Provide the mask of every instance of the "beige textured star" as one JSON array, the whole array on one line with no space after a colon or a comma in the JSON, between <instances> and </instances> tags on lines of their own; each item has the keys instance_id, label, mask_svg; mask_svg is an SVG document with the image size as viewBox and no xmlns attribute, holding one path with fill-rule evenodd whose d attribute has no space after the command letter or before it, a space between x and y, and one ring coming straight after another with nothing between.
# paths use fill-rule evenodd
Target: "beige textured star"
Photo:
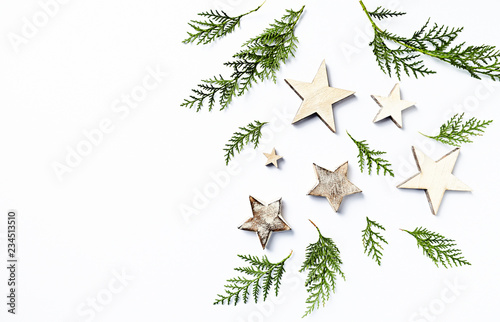
<instances>
[{"instance_id":1,"label":"beige textured star","mask_svg":"<svg viewBox=\"0 0 500 322\"><path fill-rule=\"evenodd\" d=\"M333 209L337 212L344 197L353 194L363 192L347 179L348 162L345 162L334 171L330 171L315 164L313 164L316 175L318 179L318 183L316 185L308 194L327 198Z\"/></svg>"},{"instance_id":2,"label":"beige textured star","mask_svg":"<svg viewBox=\"0 0 500 322\"><path fill-rule=\"evenodd\" d=\"M435 216L439 209L443 197L446 190L465 191L471 191L471 189L452 174L454 167L460 151L459 148L453 150L437 161L434 161L419 150L412 146L414 156L416 161L417 167L420 172L397 186L398 188L411 189L425 189L426 195L432 212Z\"/></svg>"},{"instance_id":3,"label":"beige textured star","mask_svg":"<svg viewBox=\"0 0 500 322\"><path fill-rule=\"evenodd\" d=\"M281 212L281 198L267 205L251 196L249 197L252 209L253 217L246 221L238 228L242 230L255 231L258 236L263 249L265 248L273 231L281 231L292 230L282 217Z\"/></svg>"},{"instance_id":4,"label":"beige textured star","mask_svg":"<svg viewBox=\"0 0 500 322\"><path fill-rule=\"evenodd\" d=\"M284 79L303 101L295 117L292 122L292 124L316 113L327 126L331 130L334 132L336 131L332 104L340 101L354 94L356 92L330 87L329 84L325 60L324 59L312 83L297 81L289 79Z\"/></svg>"},{"instance_id":5,"label":"beige textured star","mask_svg":"<svg viewBox=\"0 0 500 322\"><path fill-rule=\"evenodd\" d=\"M373 95L370 95L381 108L375 117L373 122L377 122L388 117L390 117L395 124L400 128L402 128L402 111L410 107L415 105L415 103L403 100L401 100L400 95L400 88L399 83L394 86L388 97L385 97Z\"/></svg>"},{"instance_id":6,"label":"beige textured star","mask_svg":"<svg viewBox=\"0 0 500 322\"><path fill-rule=\"evenodd\" d=\"M267 160L265 165L268 165L272 163L277 169L278 167L278 163L277 161L283 157L276 154L275 148L273 148L271 153L270 154L266 153L262 153L267 157Z\"/></svg>"}]
</instances>

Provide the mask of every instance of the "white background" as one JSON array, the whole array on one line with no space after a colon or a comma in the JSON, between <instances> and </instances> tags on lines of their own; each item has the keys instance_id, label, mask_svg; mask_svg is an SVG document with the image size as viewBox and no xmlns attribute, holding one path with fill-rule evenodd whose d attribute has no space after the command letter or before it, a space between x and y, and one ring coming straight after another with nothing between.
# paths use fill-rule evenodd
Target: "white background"
<instances>
[{"instance_id":1,"label":"white background","mask_svg":"<svg viewBox=\"0 0 500 322\"><path fill-rule=\"evenodd\" d=\"M404 129L399 129L390 121L372 123L378 107L369 95L387 95L397 81L381 73L366 42L372 37L368 22L357 1L267 1L261 10L243 19L241 29L209 46L183 45L188 23L198 12L220 7L233 16L258 6L259 1L167 1L151 0L67 1L24 42L15 48L9 39L21 33L27 21L44 14L37 0L1 2L0 7L0 106L0 258L6 258L6 210L18 209L19 217L18 315L6 314L6 268L0 273L0 316L2 321L299 321L305 309L304 274L298 274L306 245L317 240L317 233L307 219L315 221L326 236L332 237L340 248L347 280L338 282L336 293L325 306L306 319L316 321L495 321L499 297L498 227L500 223L497 192L500 82L479 81L443 63L425 58L425 64L439 73L420 79L402 78L402 98L418 103L403 113ZM236 99L226 111L197 112L178 106L200 79L230 71L222 66L247 38L253 37L288 8L298 9L305 3L307 8L295 31L300 40L296 56L280 69L276 85L270 81L254 86L247 95ZM394 186L417 171L410 149L414 144L436 160L452 149L424 138L417 132L432 133L456 112L484 119L495 119L484 136L463 147L454 174L474 189L473 193L447 192L438 215L432 216L423 191L399 190ZM421 1L397 2L398 8L410 14L391 21L390 30L407 35L421 26L430 15L437 23L466 27L459 41L500 46L498 8L495 1ZM272 261L282 260L293 248L294 254L288 262L279 300L271 296L266 305L212 306L216 293L221 293L226 279L236 275L232 268L243 265L236 254L268 255ZM292 126L290 122L301 101L282 79L312 80L323 58L327 64L331 86L356 91L356 96L334 106L337 133L333 133L315 116ZM414 239L398 228L413 229L421 225L455 239L472 266L448 269L438 268L417 249ZM269 202L282 196L284 216L293 231L274 234L263 252L255 235L235 228L252 214L248 200L249 194ZM345 198L339 213L334 213L325 199L305 195L315 183L312 162L333 170L348 159L350 178L364 193ZM235 158L236 174L227 175L222 148L236 128L255 120L272 122L260 147ZM356 163L357 150L344 131L348 130L356 139L367 139L371 147L385 151L397 175L393 178L360 173ZM86 140L83 132L95 129L108 118L113 129L60 180L53 169L55 163L64 163L68 152ZM361 234L367 216L385 225L388 242L381 268L362 253ZM163 71L162 81L127 115L112 110L112 104L139 87L150 68ZM264 153L275 147L284 158L279 169L264 166ZM134 277L120 284L114 276L123 272ZM390 4L386 1L366 1L368 8ZM90 309L92 298L97 298L98 309ZM218 184L213 175L230 179Z\"/></svg>"}]
</instances>

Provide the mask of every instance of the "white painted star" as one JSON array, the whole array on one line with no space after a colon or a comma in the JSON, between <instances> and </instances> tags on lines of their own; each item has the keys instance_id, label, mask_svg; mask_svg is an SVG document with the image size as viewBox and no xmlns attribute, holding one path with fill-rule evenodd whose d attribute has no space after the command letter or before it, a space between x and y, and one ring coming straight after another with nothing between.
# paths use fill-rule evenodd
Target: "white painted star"
<instances>
[{"instance_id":1,"label":"white painted star","mask_svg":"<svg viewBox=\"0 0 500 322\"><path fill-rule=\"evenodd\" d=\"M314 114L318 115L322 121L326 124L328 128L334 132L336 131L332 104L340 101L354 94L356 92L335 88L329 86L329 82L327 72L325 60L324 59L312 83L310 83L288 79L284 79L289 85L303 100L295 117L292 122L292 124Z\"/></svg>"},{"instance_id":2,"label":"white painted star","mask_svg":"<svg viewBox=\"0 0 500 322\"><path fill-rule=\"evenodd\" d=\"M398 188L411 189L424 189L433 215L437 214L443 197L446 190L465 191L472 191L469 187L452 174L454 167L460 151L459 148L453 150L437 161L432 160L422 152L414 147L412 147L417 166L420 172L397 186Z\"/></svg>"},{"instance_id":3,"label":"white painted star","mask_svg":"<svg viewBox=\"0 0 500 322\"><path fill-rule=\"evenodd\" d=\"M396 84L390 93L388 97L385 97L373 95L370 95L381 108L375 117L373 122L377 122L388 117L390 117L395 124L400 128L402 128L402 111L410 107L415 105L415 103L409 101L401 100L400 95L400 88L399 84Z\"/></svg>"}]
</instances>

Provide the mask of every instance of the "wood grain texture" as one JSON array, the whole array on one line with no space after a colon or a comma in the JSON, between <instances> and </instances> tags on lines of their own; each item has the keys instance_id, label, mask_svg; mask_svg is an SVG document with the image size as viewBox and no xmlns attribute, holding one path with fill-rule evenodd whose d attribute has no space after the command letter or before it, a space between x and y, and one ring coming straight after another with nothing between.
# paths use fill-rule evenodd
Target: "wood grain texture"
<instances>
[{"instance_id":1,"label":"wood grain texture","mask_svg":"<svg viewBox=\"0 0 500 322\"><path fill-rule=\"evenodd\" d=\"M324 59L312 83L305 82L288 79L284 81L295 91L297 95L303 99L298 111L291 124L293 124L301 120L314 114L318 115L331 131L335 132L336 130L332 104L340 101L354 94L356 92L330 87L327 72L325 60Z\"/></svg>"},{"instance_id":2,"label":"wood grain texture","mask_svg":"<svg viewBox=\"0 0 500 322\"><path fill-rule=\"evenodd\" d=\"M460 149L456 148L445 155L436 162L422 152L414 147L412 147L413 154L416 161L417 167L420 172L397 186L398 188L409 189L421 189L425 190L432 214L436 215L439 209L443 197L446 190L465 191L473 191L469 187L452 174Z\"/></svg>"},{"instance_id":3,"label":"wood grain texture","mask_svg":"<svg viewBox=\"0 0 500 322\"><path fill-rule=\"evenodd\" d=\"M273 231L282 231L291 230L290 226L285 221L282 216L282 202L281 198L269 204L266 204L251 196L249 197L253 215L253 217L246 220L243 224L238 227L238 229L256 232L261 244L263 250L265 248Z\"/></svg>"},{"instance_id":4,"label":"wood grain texture","mask_svg":"<svg viewBox=\"0 0 500 322\"><path fill-rule=\"evenodd\" d=\"M337 212L344 197L353 194L363 192L347 179L348 162L346 162L333 171L331 171L314 164L313 165L318 182L312 190L307 194L311 195L325 197L329 202L334 211Z\"/></svg>"},{"instance_id":5,"label":"wood grain texture","mask_svg":"<svg viewBox=\"0 0 500 322\"><path fill-rule=\"evenodd\" d=\"M400 91L400 86L398 82L391 91L388 97L377 96L375 95L370 95L373 99L381 108L375 117L373 122L377 122L388 117L390 117L395 124L401 129L403 124L402 119L402 111L410 107L415 105L415 103L409 101L401 100Z\"/></svg>"},{"instance_id":6,"label":"wood grain texture","mask_svg":"<svg viewBox=\"0 0 500 322\"><path fill-rule=\"evenodd\" d=\"M273 148L271 153L270 154L266 153L262 153L266 156L267 159L265 165L273 164L276 168L279 168L278 164L278 160L283 158L283 157L276 154L276 152L275 148Z\"/></svg>"}]
</instances>

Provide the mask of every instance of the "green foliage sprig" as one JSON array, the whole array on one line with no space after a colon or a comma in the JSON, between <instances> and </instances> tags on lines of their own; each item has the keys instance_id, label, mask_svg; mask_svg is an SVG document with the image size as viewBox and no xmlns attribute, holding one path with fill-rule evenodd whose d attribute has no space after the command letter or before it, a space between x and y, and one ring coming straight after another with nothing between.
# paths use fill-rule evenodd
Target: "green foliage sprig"
<instances>
[{"instance_id":1,"label":"green foliage sprig","mask_svg":"<svg viewBox=\"0 0 500 322\"><path fill-rule=\"evenodd\" d=\"M262 127L268 122L261 122L256 120L252 123L249 123L247 126L238 128L242 132L235 132L226 145L224 149L225 153L225 161L227 166L232 157L234 157L235 153L240 153L244 146L250 142L253 143L255 149L259 145L259 141L262 135Z\"/></svg>"},{"instance_id":2,"label":"green foliage sprig","mask_svg":"<svg viewBox=\"0 0 500 322\"><path fill-rule=\"evenodd\" d=\"M470 136L482 136L484 129L494 120L482 121L484 120L479 120L474 117L464 122L463 117L464 113L460 114L456 114L444 124L440 126L439 134L435 136L432 136L421 134L437 141L445 144L459 147L461 144L474 142L470 138Z\"/></svg>"},{"instance_id":3,"label":"green foliage sprig","mask_svg":"<svg viewBox=\"0 0 500 322\"><path fill-rule=\"evenodd\" d=\"M454 240L446 238L440 234L430 231L425 228L419 227L413 231L403 230L413 236L417 240L417 244L419 248L421 247L425 256L429 257L438 268L440 264L447 268L453 266L471 265L462 255L462 251L453 247L456 245Z\"/></svg>"},{"instance_id":4,"label":"green foliage sprig","mask_svg":"<svg viewBox=\"0 0 500 322\"><path fill-rule=\"evenodd\" d=\"M494 80L500 81L500 51L494 46L485 45L477 46L466 46L464 42L451 47L452 43L463 29L437 25L429 26L429 20L409 38L399 36L381 28L372 20L404 15L406 13L393 11L379 7L375 11L369 12L361 0L360 3L371 23L374 33L374 39L370 44L373 48L377 63L382 71L390 76L394 72L399 80L403 71L409 76L425 76L436 72L427 68L421 59L421 54L436 58L460 69L466 70L472 77L479 79L484 75ZM387 45L386 41L392 42L400 46L393 49Z\"/></svg>"},{"instance_id":5,"label":"green foliage sprig","mask_svg":"<svg viewBox=\"0 0 500 322\"><path fill-rule=\"evenodd\" d=\"M311 313L316 309L320 307L320 302L324 306L326 302L330 297L330 293L335 293L337 275L339 275L345 280L344 274L339 267L342 263L339 250L331 238L324 237L317 226L311 221L318 231L319 237L317 242L309 245L306 249L306 258L299 272L309 271L307 277L305 284L309 295L306 301L308 305L303 317Z\"/></svg>"},{"instance_id":6,"label":"green foliage sprig","mask_svg":"<svg viewBox=\"0 0 500 322\"><path fill-rule=\"evenodd\" d=\"M376 167L377 176L382 168L383 170L383 175L389 174L389 175L394 177L393 170L390 168L391 164L386 160L377 156L381 155L386 154L386 152L371 150L365 140L359 141L356 140L347 132L349 136L356 145L359 151L358 156L358 162L362 173L366 162L369 174L371 174L373 163Z\"/></svg>"},{"instance_id":7,"label":"green foliage sprig","mask_svg":"<svg viewBox=\"0 0 500 322\"><path fill-rule=\"evenodd\" d=\"M201 81L197 88L192 90L193 94L180 105L190 108L196 105L196 111L200 111L204 104L208 103L208 109L211 110L218 101L221 111L229 106L235 96L240 96L247 92L253 84L267 79L271 79L276 83L276 73L280 67L289 57L294 55L298 43L298 39L294 34L295 27L299 19L303 12L304 6L299 11L287 10L285 15L279 20L277 20L273 23L259 35L245 42L241 51L233 55L234 60L224 63L224 65L232 68L232 73L229 78L225 78L221 75L210 78Z\"/></svg>"},{"instance_id":8,"label":"green foliage sprig","mask_svg":"<svg viewBox=\"0 0 500 322\"><path fill-rule=\"evenodd\" d=\"M369 13L371 17L380 20L382 20L387 18L401 16L406 14L407 13L394 11L378 6L374 11L370 12Z\"/></svg>"},{"instance_id":9,"label":"green foliage sprig","mask_svg":"<svg viewBox=\"0 0 500 322\"><path fill-rule=\"evenodd\" d=\"M186 44L196 42L197 45L202 44L208 44L216 39L227 35L233 32L235 28L240 26L241 18L259 10L264 3L263 2L260 6L250 11L235 17L228 16L224 11L212 10L200 13L198 15L207 19L206 21L191 20L188 24L195 32L188 32L189 37L182 41Z\"/></svg>"},{"instance_id":10,"label":"green foliage sprig","mask_svg":"<svg viewBox=\"0 0 500 322\"><path fill-rule=\"evenodd\" d=\"M364 249L364 253L371 257L376 261L379 266L381 265L381 260L383 255L382 252L383 248L382 243L388 244L388 243L381 234L380 232L374 231L374 227L385 231L384 227L376 222L371 220L366 216L367 225L365 229L361 231L363 232L362 238Z\"/></svg>"},{"instance_id":11,"label":"green foliage sprig","mask_svg":"<svg viewBox=\"0 0 500 322\"><path fill-rule=\"evenodd\" d=\"M243 273L249 276L241 276L234 278L228 279L229 284L225 284L225 295L218 294L217 298L213 304L225 304L229 305L232 301L236 306L241 298L245 304L252 295L256 304L258 301L260 292L262 289L263 299L265 302L274 284L275 295L278 296L280 286L282 277L285 271L284 264L292 254L293 250L286 258L277 263L271 263L265 255L260 260L258 257L249 255L237 255L252 266L235 268L236 271Z\"/></svg>"}]
</instances>

